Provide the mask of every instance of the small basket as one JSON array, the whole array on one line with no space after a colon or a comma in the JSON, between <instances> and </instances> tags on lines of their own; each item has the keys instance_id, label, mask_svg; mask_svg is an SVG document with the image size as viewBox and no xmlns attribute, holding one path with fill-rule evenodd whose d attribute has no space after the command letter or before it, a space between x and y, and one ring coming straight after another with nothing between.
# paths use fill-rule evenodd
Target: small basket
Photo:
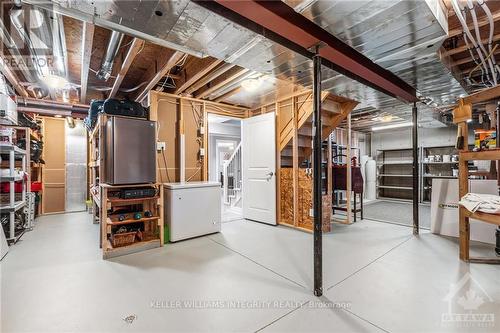
<instances>
[{"instance_id":1,"label":"small basket","mask_svg":"<svg viewBox=\"0 0 500 333\"><path fill-rule=\"evenodd\" d=\"M111 238L110 238L112 246L115 247L119 247L129 245L134 243L135 241L136 234L137 232L135 230L134 232L120 233L111 234Z\"/></svg>"}]
</instances>

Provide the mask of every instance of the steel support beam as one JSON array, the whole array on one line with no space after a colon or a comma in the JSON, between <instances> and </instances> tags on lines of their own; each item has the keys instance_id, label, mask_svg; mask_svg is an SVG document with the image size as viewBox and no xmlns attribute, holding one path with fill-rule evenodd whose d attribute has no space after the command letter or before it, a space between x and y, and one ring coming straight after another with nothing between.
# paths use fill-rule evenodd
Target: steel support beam
<instances>
[{"instance_id":1,"label":"steel support beam","mask_svg":"<svg viewBox=\"0 0 500 333\"><path fill-rule=\"evenodd\" d=\"M323 295L322 266L322 155L322 131L321 108L321 58L318 54L313 57L313 124L312 128L313 144L313 200L314 222L313 240L314 254L314 295L319 297Z\"/></svg>"},{"instance_id":2,"label":"steel support beam","mask_svg":"<svg viewBox=\"0 0 500 333\"><path fill-rule=\"evenodd\" d=\"M319 54L322 58L322 64L339 73L388 95L410 103L418 100L415 89L390 71L376 64L368 58L350 46L334 36L299 13L282 1L266 1L244 0L239 1L223 0L192 0L198 4L242 26L308 58L312 59L315 54L310 49L319 45Z\"/></svg>"},{"instance_id":3,"label":"steel support beam","mask_svg":"<svg viewBox=\"0 0 500 333\"><path fill-rule=\"evenodd\" d=\"M419 232L419 173L418 150L418 110L416 104L417 103L413 103L412 112L412 119L413 123L412 132L413 163L413 220L413 234L418 236Z\"/></svg>"}]
</instances>

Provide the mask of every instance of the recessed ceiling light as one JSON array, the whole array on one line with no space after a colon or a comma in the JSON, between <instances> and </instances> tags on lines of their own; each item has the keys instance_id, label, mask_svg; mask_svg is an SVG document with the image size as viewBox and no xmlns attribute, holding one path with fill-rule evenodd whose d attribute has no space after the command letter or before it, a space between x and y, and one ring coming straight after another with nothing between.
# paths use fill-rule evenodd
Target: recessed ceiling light
<instances>
[{"instance_id":1,"label":"recessed ceiling light","mask_svg":"<svg viewBox=\"0 0 500 333\"><path fill-rule=\"evenodd\" d=\"M62 115L57 114L55 115L53 116L57 118L62 118Z\"/></svg>"},{"instance_id":2,"label":"recessed ceiling light","mask_svg":"<svg viewBox=\"0 0 500 333\"><path fill-rule=\"evenodd\" d=\"M261 84L261 80L257 79L253 78L255 79L247 79L243 81L242 81L241 85L245 90L249 91L253 91L257 90L260 86Z\"/></svg>"}]
</instances>

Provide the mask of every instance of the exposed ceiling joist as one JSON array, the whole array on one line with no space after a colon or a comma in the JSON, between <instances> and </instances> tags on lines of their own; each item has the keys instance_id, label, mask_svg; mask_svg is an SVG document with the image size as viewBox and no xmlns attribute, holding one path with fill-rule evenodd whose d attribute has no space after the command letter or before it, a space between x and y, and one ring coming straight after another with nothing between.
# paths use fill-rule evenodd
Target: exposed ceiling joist
<instances>
[{"instance_id":1,"label":"exposed ceiling joist","mask_svg":"<svg viewBox=\"0 0 500 333\"><path fill-rule=\"evenodd\" d=\"M206 90L195 96L197 98L204 98L229 84L233 83L233 81L240 80L241 80L253 74L249 69L242 69L218 83L212 86Z\"/></svg>"},{"instance_id":2,"label":"exposed ceiling joist","mask_svg":"<svg viewBox=\"0 0 500 333\"><path fill-rule=\"evenodd\" d=\"M170 57L163 67L157 72L153 74L151 78L147 80L149 83L145 85L143 89L139 93L135 99L135 101L140 102L145 98L150 90L155 87L156 84L180 61L186 54L179 51L175 51Z\"/></svg>"},{"instance_id":3,"label":"exposed ceiling joist","mask_svg":"<svg viewBox=\"0 0 500 333\"><path fill-rule=\"evenodd\" d=\"M219 102L223 101L228 98L238 93L243 89L241 88L243 87L239 86L235 88L234 88L218 97L215 99L214 100L215 102Z\"/></svg>"},{"instance_id":4,"label":"exposed ceiling joist","mask_svg":"<svg viewBox=\"0 0 500 333\"><path fill-rule=\"evenodd\" d=\"M457 47L441 53L441 56L445 56L444 57L453 55L467 51L467 47L466 45L462 45L462 46ZM495 42L500 40L500 34L496 34L498 35L494 35L492 39L492 42ZM482 39L481 42L483 44L487 44L489 40L488 38L484 38L486 39Z\"/></svg>"},{"instance_id":5,"label":"exposed ceiling joist","mask_svg":"<svg viewBox=\"0 0 500 333\"><path fill-rule=\"evenodd\" d=\"M466 58L462 58L450 63L450 66L453 67L469 63L473 63L473 59L470 57L464 57ZM498 47L494 52L493 54L496 55L500 54L500 50Z\"/></svg>"},{"instance_id":6,"label":"exposed ceiling joist","mask_svg":"<svg viewBox=\"0 0 500 333\"><path fill-rule=\"evenodd\" d=\"M113 98L116 94L121 85L121 84L134 60L137 55L144 46L144 41L138 38L134 38L124 60L120 70L114 82L112 89L109 94L109 98Z\"/></svg>"},{"instance_id":7,"label":"exposed ceiling joist","mask_svg":"<svg viewBox=\"0 0 500 333\"><path fill-rule=\"evenodd\" d=\"M225 63L225 64L221 66L201 79L186 90L189 94L191 94L210 82L212 81L234 67L236 65L228 63Z\"/></svg>"},{"instance_id":8,"label":"exposed ceiling joist","mask_svg":"<svg viewBox=\"0 0 500 333\"><path fill-rule=\"evenodd\" d=\"M206 66L188 78L186 78L186 80L181 86L176 89L175 94L180 94L190 87L194 84L204 76L215 68L224 61L217 59L213 59L210 63L210 64Z\"/></svg>"},{"instance_id":9,"label":"exposed ceiling joist","mask_svg":"<svg viewBox=\"0 0 500 333\"><path fill-rule=\"evenodd\" d=\"M85 104L87 96L88 79L92 50L93 40L95 28L93 24L91 23L84 22L83 25L82 47L81 52L82 57L81 62L81 77L80 82L81 86L80 97L80 102Z\"/></svg>"},{"instance_id":10,"label":"exposed ceiling joist","mask_svg":"<svg viewBox=\"0 0 500 333\"><path fill-rule=\"evenodd\" d=\"M460 35L464 32L463 31L462 27L460 27L455 29L449 30L448 34L448 38ZM483 17L483 18L477 20L478 26L479 27L481 27L489 24L489 21L487 17ZM492 14L493 20L495 22L500 20L500 12L498 12ZM473 31L475 26L471 23L468 27L471 31Z\"/></svg>"},{"instance_id":11,"label":"exposed ceiling joist","mask_svg":"<svg viewBox=\"0 0 500 333\"><path fill-rule=\"evenodd\" d=\"M416 89L388 70L376 64L368 58L299 13L282 1L259 1L249 0L239 1L217 0L208 1L202 0L193 0L198 4L254 32L264 36L310 59L315 55L311 48L318 47L318 51L324 65L339 73L388 95L409 102L419 101L416 95Z\"/></svg>"}]
</instances>

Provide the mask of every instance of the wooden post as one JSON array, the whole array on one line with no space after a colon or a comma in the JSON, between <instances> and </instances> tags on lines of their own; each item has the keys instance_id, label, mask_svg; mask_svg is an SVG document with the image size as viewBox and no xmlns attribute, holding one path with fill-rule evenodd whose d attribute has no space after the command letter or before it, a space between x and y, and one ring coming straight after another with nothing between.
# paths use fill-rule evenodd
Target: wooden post
<instances>
[{"instance_id":1,"label":"wooden post","mask_svg":"<svg viewBox=\"0 0 500 333\"><path fill-rule=\"evenodd\" d=\"M204 102L202 103L203 117L203 125L204 131L202 135L203 135L203 147L204 151L203 162L203 171L202 180L207 181L208 179L208 158L209 154L208 135L208 114L206 108L206 103Z\"/></svg>"},{"instance_id":2,"label":"wooden post","mask_svg":"<svg viewBox=\"0 0 500 333\"><path fill-rule=\"evenodd\" d=\"M465 261L469 261L470 232L470 226L469 219L467 216L467 209L460 205L459 210L459 236L460 242L459 247L460 255L460 259ZM468 162L460 157L459 164L459 199L461 199L464 195L468 193ZM466 121L458 123L458 126L462 129L462 134L464 137L464 148L459 152L464 152L468 151L468 126Z\"/></svg>"},{"instance_id":3,"label":"wooden post","mask_svg":"<svg viewBox=\"0 0 500 333\"><path fill-rule=\"evenodd\" d=\"M292 97L292 120L293 130L292 147L292 161L293 183L293 224L296 228L298 226L299 214L299 198L299 170L298 141L298 116L297 103L296 97Z\"/></svg>"}]
</instances>

